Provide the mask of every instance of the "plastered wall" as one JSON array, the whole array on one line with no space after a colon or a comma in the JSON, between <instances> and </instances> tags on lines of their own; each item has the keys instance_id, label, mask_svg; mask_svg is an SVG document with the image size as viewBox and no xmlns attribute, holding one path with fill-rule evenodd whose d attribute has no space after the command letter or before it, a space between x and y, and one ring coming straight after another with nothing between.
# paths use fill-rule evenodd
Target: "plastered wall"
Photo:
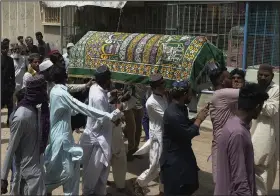
<instances>
[{"instance_id":1,"label":"plastered wall","mask_svg":"<svg viewBox=\"0 0 280 196\"><path fill-rule=\"evenodd\" d=\"M1 4L1 41L5 38L9 38L11 42L17 42L17 36L21 35L25 37L29 36L33 37L35 45L37 42L35 38L35 32L40 31L43 33L45 41L49 42L52 49L56 49L61 50L60 44L61 40L60 35L60 26L42 25L40 5L39 2L35 2L25 1L14 2L2 1Z\"/></svg>"}]
</instances>

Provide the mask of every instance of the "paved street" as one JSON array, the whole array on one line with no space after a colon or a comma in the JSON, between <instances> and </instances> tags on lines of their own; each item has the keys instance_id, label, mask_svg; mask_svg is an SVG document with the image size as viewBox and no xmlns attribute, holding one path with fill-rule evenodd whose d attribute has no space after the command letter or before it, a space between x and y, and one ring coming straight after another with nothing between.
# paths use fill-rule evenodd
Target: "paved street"
<instances>
[{"instance_id":1,"label":"paved street","mask_svg":"<svg viewBox=\"0 0 280 196\"><path fill-rule=\"evenodd\" d=\"M210 154L211 149L211 145L212 133L208 131L201 131L201 135L195 138L193 142L193 147L197 160L199 166L201 170L199 174L200 176L199 181L200 179L200 187L196 195L213 195L213 187L211 169L211 162L207 162L207 159ZM127 183L128 187L131 187L131 180L137 176L148 167L148 158L147 155L144 159L138 160L137 159L132 162L128 164ZM1 163L3 163L4 157L8 142L9 136L9 129L3 127L6 120L7 111L2 109L1 114L1 124L2 128L1 133ZM158 187L156 182L152 182L149 186L150 192L146 195L158 195ZM270 195L279 195L279 168L278 168L276 180L273 191ZM62 187L60 187L53 192L53 195L63 195ZM118 195L113 187L108 187L108 192L110 192L117 196ZM75 140L78 141L80 136L81 135L75 134ZM109 180L113 180L112 177L112 173L110 173Z\"/></svg>"}]
</instances>

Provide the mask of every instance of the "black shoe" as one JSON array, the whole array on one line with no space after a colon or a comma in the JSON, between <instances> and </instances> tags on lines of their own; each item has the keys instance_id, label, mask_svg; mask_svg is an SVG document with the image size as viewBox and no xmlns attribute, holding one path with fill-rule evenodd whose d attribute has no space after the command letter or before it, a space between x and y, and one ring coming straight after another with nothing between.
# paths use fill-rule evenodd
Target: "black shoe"
<instances>
[{"instance_id":1,"label":"black shoe","mask_svg":"<svg viewBox=\"0 0 280 196\"><path fill-rule=\"evenodd\" d=\"M109 186L113 186L114 184L114 182L107 180L107 185Z\"/></svg>"}]
</instances>

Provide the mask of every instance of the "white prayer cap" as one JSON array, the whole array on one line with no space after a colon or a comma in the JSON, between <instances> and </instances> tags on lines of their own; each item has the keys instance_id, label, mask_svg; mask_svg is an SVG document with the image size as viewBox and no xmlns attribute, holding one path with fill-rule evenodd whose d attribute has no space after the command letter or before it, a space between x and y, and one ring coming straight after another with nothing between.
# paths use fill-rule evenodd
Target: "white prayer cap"
<instances>
[{"instance_id":1,"label":"white prayer cap","mask_svg":"<svg viewBox=\"0 0 280 196\"><path fill-rule=\"evenodd\" d=\"M72 43L68 43L67 46L67 48L74 47L74 44Z\"/></svg>"},{"instance_id":2,"label":"white prayer cap","mask_svg":"<svg viewBox=\"0 0 280 196\"><path fill-rule=\"evenodd\" d=\"M39 69L40 71L44 71L51 67L53 64L50 60L46 60L44 61L39 65Z\"/></svg>"}]
</instances>

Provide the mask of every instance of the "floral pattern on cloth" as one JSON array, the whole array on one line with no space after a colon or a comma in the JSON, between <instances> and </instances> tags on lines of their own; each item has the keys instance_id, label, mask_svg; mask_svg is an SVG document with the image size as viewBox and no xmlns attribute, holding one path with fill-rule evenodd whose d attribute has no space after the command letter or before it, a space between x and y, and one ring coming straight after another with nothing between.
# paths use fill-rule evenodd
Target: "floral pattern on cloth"
<instances>
[{"instance_id":1,"label":"floral pattern on cloth","mask_svg":"<svg viewBox=\"0 0 280 196\"><path fill-rule=\"evenodd\" d=\"M145 76L149 77L152 73L161 73L165 79L173 80L188 79L192 73L192 69L197 57L203 48L209 43L206 37L200 37L176 35L166 35L150 34L110 32L101 32L91 31L86 34L75 46L72 50L72 54L70 58L70 76L71 74L71 68L81 68L87 70L94 70L101 65L107 65L112 72L138 76ZM221 55L217 48L216 54ZM211 56L212 60L215 57Z\"/></svg>"}]
</instances>

